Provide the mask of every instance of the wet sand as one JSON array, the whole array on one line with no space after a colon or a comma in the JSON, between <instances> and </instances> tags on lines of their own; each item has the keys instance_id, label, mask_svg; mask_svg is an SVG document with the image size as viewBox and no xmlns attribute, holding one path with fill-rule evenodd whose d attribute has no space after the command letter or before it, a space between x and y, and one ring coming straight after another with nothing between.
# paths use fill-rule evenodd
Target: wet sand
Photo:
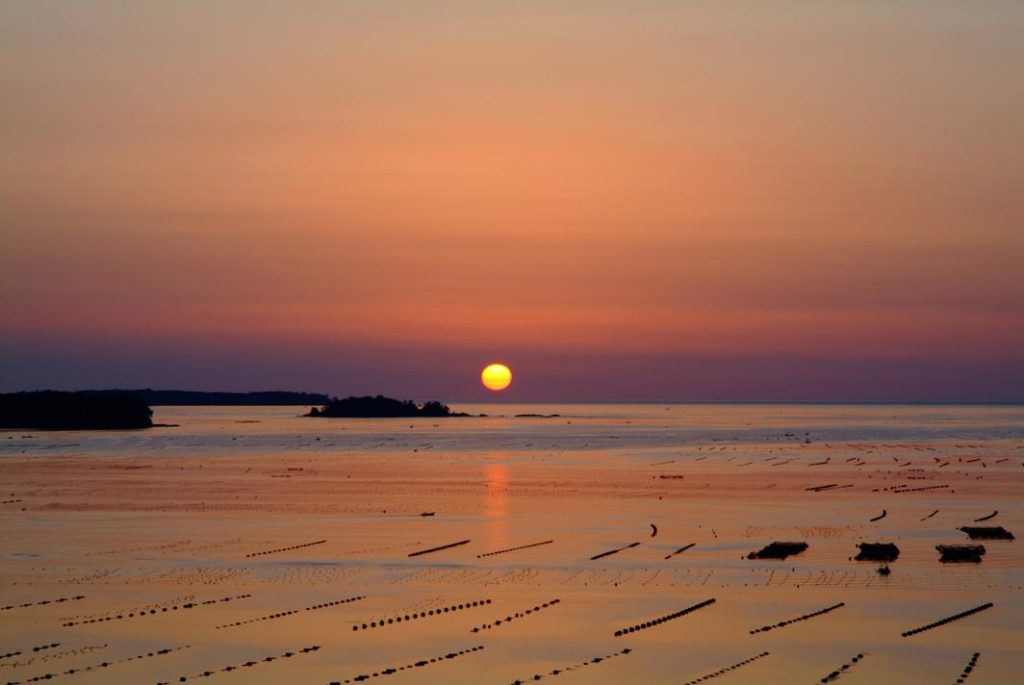
<instances>
[{"instance_id":1,"label":"wet sand","mask_svg":"<svg viewBox=\"0 0 1024 685\"><path fill-rule=\"evenodd\" d=\"M3 501L0 507L0 683L50 680L80 684L189 682L317 684L382 681L393 683L593 683L955 683L1014 683L1024 671L1024 554L1019 540L970 541L962 526L1001 526L1019 537L1024 531L1024 443L1018 437L812 441L766 427L761 438L676 439L676 425L621 419L469 419L459 424L399 421L305 425L295 418L205 415L202 431L185 426L140 434L2 433ZM940 564L936 545L971 543L986 547L981 563ZM887 563L853 561L860 542L896 543L900 557ZM773 541L806 542L807 549L783 560L747 558ZM988 604L986 608L918 632L912 631Z\"/></svg>"}]
</instances>

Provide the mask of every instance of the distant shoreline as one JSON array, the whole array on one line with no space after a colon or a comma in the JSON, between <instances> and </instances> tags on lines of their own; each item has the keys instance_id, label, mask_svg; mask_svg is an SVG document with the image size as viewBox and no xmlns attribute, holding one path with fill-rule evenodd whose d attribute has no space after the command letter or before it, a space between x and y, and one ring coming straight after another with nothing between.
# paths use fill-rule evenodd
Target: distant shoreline
<instances>
[{"instance_id":1,"label":"distant shoreline","mask_svg":"<svg viewBox=\"0 0 1024 685\"><path fill-rule=\"evenodd\" d=\"M459 398L448 401L453 405L582 405L729 406L857 406L1016 407L1024 406L1024 401L927 401L873 400L691 400L583 399L538 399L532 398L514 399L483 397L477 398ZM328 394L296 391L219 391L157 390L146 389L93 389L65 391L87 395L130 395L139 398L151 407L168 406L266 406L325 406L332 399ZM38 390L10 390L6 393L41 392Z\"/></svg>"},{"instance_id":2,"label":"distant shoreline","mask_svg":"<svg viewBox=\"0 0 1024 685\"><path fill-rule=\"evenodd\" d=\"M288 391L263 391L241 392L171 390L156 390L148 389L140 389L82 390L80 394L92 396L115 395L127 395L136 397L150 406L305 406L326 404L330 398L325 394Z\"/></svg>"}]
</instances>

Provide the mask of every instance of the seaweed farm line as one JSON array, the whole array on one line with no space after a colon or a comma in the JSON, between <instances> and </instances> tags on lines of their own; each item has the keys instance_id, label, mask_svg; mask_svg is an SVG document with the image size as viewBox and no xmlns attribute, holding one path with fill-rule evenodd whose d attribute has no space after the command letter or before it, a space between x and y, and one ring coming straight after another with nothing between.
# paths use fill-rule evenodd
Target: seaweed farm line
<instances>
[{"instance_id":1,"label":"seaweed farm line","mask_svg":"<svg viewBox=\"0 0 1024 685\"><path fill-rule=\"evenodd\" d=\"M450 405L470 418L308 419L288 407L156 407L154 421L171 425L142 431L0 432L0 682L276 684L384 683L475 685L482 683L789 683L1010 685L1024 670L1024 407L869 405Z\"/></svg>"}]
</instances>

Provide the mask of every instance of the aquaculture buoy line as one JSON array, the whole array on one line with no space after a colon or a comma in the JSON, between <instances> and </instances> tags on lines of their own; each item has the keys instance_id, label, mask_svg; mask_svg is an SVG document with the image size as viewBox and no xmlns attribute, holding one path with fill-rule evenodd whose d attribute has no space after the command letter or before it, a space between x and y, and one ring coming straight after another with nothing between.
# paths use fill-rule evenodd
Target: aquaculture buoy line
<instances>
[{"instance_id":1,"label":"aquaculture buoy line","mask_svg":"<svg viewBox=\"0 0 1024 685\"><path fill-rule=\"evenodd\" d=\"M751 635L763 632L767 632L779 628L787 626L793 623L802 621L831 612L846 605L844 601L836 604L814 612L802 615L796 618L782 621L778 623L751 630L749 632Z\"/></svg>"},{"instance_id":2,"label":"aquaculture buoy line","mask_svg":"<svg viewBox=\"0 0 1024 685\"><path fill-rule=\"evenodd\" d=\"M857 653L849 662L845 663L839 668L822 677L819 682L824 684L837 680L839 677L847 672L855 665L865 658L864 653Z\"/></svg>"},{"instance_id":3,"label":"aquaculture buoy line","mask_svg":"<svg viewBox=\"0 0 1024 685\"><path fill-rule=\"evenodd\" d=\"M331 681L328 685L342 685L342 683L362 682L377 677L391 675L404 670L423 667L443 661L457 658L464 655L480 651L484 649L484 645L478 645L473 647L461 650L457 652L450 652L444 655L421 660L408 664L395 667L390 667L368 674L363 674L341 681Z\"/></svg>"},{"instance_id":4,"label":"aquaculture buoy line","mask_svg":"<svg viewBox=\"0 0 1024 685\"><path fill-rule=\"evenodd\" d=\"M989 602L979 606L939 620L929 624L900 633L902 637L908 637L946 624L988 609L994 607L993 603Z\"/></svg>"},{"instance_id":5,"label":"aquaculture buoy line","mask_svg":"<svg viewBox=\"0 0 1024 685\"><path fill-rule=\"evenodd\" d=\"M39 650L45 653L32 656L24 660L18 660L9 662L5 665L15 668L19 668L31 665L38 662L42 663L50 661L84 654L106 648L110 645L106 643L96 645L85 645L75 648L69 648L59 649L55 651L50 646Z\"/></svg>"},{"instance_id":6,"label":"aquaculture buoy line","mask_svg":"<svg viewBox=\"0 0 1024 685\"><path fill-rule=\"evenodd\" d=\"M77 595L70 597L62 597L57 599L29 602L17 605L9 605L0 607L0 611L7 611L19 608L26 608L34 606L41 606L53 603L62 603L70 601L74 601L84 599L85 595Z\"/></svg>"},{"instance_id":7,"label":"aquaculture buoy line","mask_svg":"<svg viewBox=\"0 0 1024 685\"><path fill-rule=\"evenodd\" d=\"M311 542L275 549L250 553L245 555L246 558L250 558L260 556L273 554L305 548L326 543L326 539Z\"/></svg>"},{"instance_id":8,"label":"aquaculture buoy line","mask_svg":"<svg viewBox=\"0 0 1024 685\"><path fill-rule=\"evenodd\" d=\"M683 616L697 610L710 605L717 601L714 597L676 612L649 621L616 631L613 636L618 637L656 626Z\"/></svg>"},{"instance_id":9,"label":"aquaculture buoy line","mask_svg":"<svg viewBox=\"0 0 1024 685\"><path fill-rule=\"evenodd\" d=\"M673 552L663 557L667 560L695 546L696 543L691 543L679 548Z\"/></svg>"},{"instance_id":10,"label":"aquaculture buoy line","mask_svg":"<svg viewBox=\"0 0 1024 685\"><path fill-rule=\"evenodd\" d=\"M221 629L235 627L258 622L281 618L300 613L304 611L312 611L354 602L365 598L365 596L357 596L344 599L332 601L300 609L290 610L267 615L251 619L243 620L232 623L216 626L215 629Z\"/></svg>"},{"instance_id":11,"label":"aquaculture buoy line","mask_svg":"<svg viewBox=\"0 0 1024 685\"><path fill-rule=\"evenodd\" d=\"M556 676L562 673L571 671L594 664L598 664L618 656L630 654L633 650L629 648L625 648L617 652L614 652L608 655L595 657L586 661L560 669L554 669L547 674L547 676ZM527 679L530 681L537 681L541 680L546 676L543 674L536 674ZM524 681L517 679L510 684L512 685L524 685Z\"/></svg>"},{"instance_id":12,"label":"aquaculture buoy line","mask_svg":"<svg viewBox=\"0 0 1024 685\"><path fill-rule=\"evenodd\" d=\"M431 548L410 553L406 556L410 557L414 557L427 554L452 548L467 544L472 540L467 539Z\"/></svg>"},{"instance_id":13,"label":"aquaculture buoy line","mask_svg":"<svg viewBox=\"0 0 1024 685\"><path fill-rule=\"evenodd\" d=\"M547 540L545 541L539 542L513 547L476 555L479 558L483 558L521 550L536 547L554 543L554 540Z\"/></svg>"},{"instance_id":14,"label":"aquaculture buoy line","mask_svg":"<svg viewBox=\"0 0 1024 685\"><path fill-rule=\"evenodd\" d=\"M974 652L968 662L963 669L958 679L955 681L957 685L964 683L972 673L980 657L980 652Z\"/></svg>"},{"instance_id":15,"label":"aquaculture buoy line","mask_svg":"<svg viewBox=\"0 0 1024 685\"><path fill-rule=\"evenodd\" d=\"M641 542L633 542L625 546L600 553L589 558L591 561L596 560L639 546Z\"/></svg>"},{"instance_id":16,"label":"aquaculture buoy line","mask_svg":"<svg viewBox=\"0 0 1024 685\"><path fill-rule=\"evenodd\" d=\"M482 630L490 629L510 622L518 618L522 618L533 613L541 611L543 609L560 603L560 600L556 598L542 604L534 606L533 608L513 614L486 624L472 628L470 632L476 633Z\"/></svg>"},{"instance_id":17,"label":"aquaculture buoy line","mask_svg":"<svg viewBox=\"0 0 1024 685\"><path fill-rule=\"evenodd\" d=\"M213 599L200 602L188 602L183 604L161 607L159 612L155 608L146 610L122 612L114 615L77 621L64 622L61 627L72 627L80 625L98 623L129 618L139 618L151 615L156 615L170 611L187 610L203 606L249 598L251 594L246 593L241 595L224 597L219 599Z\"/></svg>"},{"instance_id":18,"label":"aquaculture buoy line","mask_svg":"<svg viewBox=\"0 0 1024 685\"><path fill-rule=\"evenodd\" d=\"M64 622L84 623L93 618L95 623L114 614L147 613L153 610L158 610L175 605L182 605L195 600L195 595L187 594L157 602L151 602L140 606L126 607L111 610L65 616L61 616L60 620Z\"/></svg>"},{"instance_id":19,"label":"aquaculture buoy line","mask_svg":"<svg viewBox=\"0 0 1024 685\"><path fill-rule=\"evenodd\" d=\"M45 681L54 679L60 676L64 676L93 671L99 669L108 668L119 664L151 657L160 656L187 649L192 645L185 645L183 646L168 648L149 652L111 661L106 661L96 664L78 668L73 668L57 673L49 673L34 677L21 681L8 681L7 685L21 685L21 683L31 683Z\"/></svg>"},{"instance_id":20,"label":"aquaculture buoy line","mask_svg":"<svg viewBox=\"0 0 1024 685\"><path fill-rule=\"evenodd\" d=\"M313 652L320 649L320 645L312 645L301 649L296 652L289 651L278 655L271 655L263 658L258 661L249 661L235 665L228 665L215 670L207 670L196 674L179 676L173 682L186 682L191 679L207 678L220 673L230 672L242 668L247 668L266 663L272 662L280 658L290 658L298 654L304 654ZM155 685L171 685L171 682L163 681Z\"/></svg>"},{"instance_id":21,"label":"aquaculture buoy line","mask_svg":"<svg viewBox=\"0 0 1024 685\"><path fill-rule=\"evenodd\" d=\"M457 611L492 604L492 599L485 599L473 601L436 609L432 609L387 619L377 619L372 621L368 624L364 623L353 625L352 630L355 631L381 627L398 623L424 618L431 616L436 616Z\"/></svg>"},{"instance_id":22,"label":"aquaculture buoy line","mask_svg":"<svg viewBox=\"0 0 1024 685\"><path fill-rule=\"evenodd\" d=\"M59 647L61 643L53 643L45 644L38 646L32 647L30 651L34 652L38 652ZM19 650L10 652L0 655L0 659L5 659L20 655L24 652Z\"/></svg>"},{"instance_id":23,"label":"aquaculture buoy line","mask_svg":"<svg viewBox=\"0 0 1024 685\"><path fill-rule=\"evenodd\" d=\"M735 670L767 656L771 653L766 651L752 657L723 668L719 670L696 679L684 683L684 685L695 685L704 681L718 677L730 671Z\"/></svg>"},{"instance_id":24,"label":"aquaculture buoy line","mask_svg":"<svg viewBox=\"0 0 1024 685\"><path fill-rule=\"evenodd\" d=\"M900 494L942 489L946 489L950 487L947 483L942 485L928 486L909 488L905 486L896 486L890 491L894 494Z\"/></svg>"}]
</instances>

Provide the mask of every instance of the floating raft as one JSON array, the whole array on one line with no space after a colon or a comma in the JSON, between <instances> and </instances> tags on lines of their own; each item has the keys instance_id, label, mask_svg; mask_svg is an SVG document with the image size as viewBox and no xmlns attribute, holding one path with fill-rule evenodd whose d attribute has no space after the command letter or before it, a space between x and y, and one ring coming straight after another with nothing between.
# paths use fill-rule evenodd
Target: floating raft
<instances>
[{"instance_id":1,"label":"floating raft","mask_svg":"<svg viewBox=\"0 0 1024 685\"><path fill-rule=\"evenodd\" d=\"M984 546L980 545L937 545L936 548L940 554L940 562L945 563L980 563L986 551Z\"/></svg>"},{"instance_id":2,"label":"floating raft","mask_svg":"<svg viewBox=\"0 0 1024 685\"><path fill-rule=\"evenodd\" d=\"M1014 535L1002 526L986 527L979 527L963 526L958 529L968 535L970 539L975 540L979 539L984 540L994 540L998 539L1013 540L1015 539Z\"/></svg>"},{"instance_id":3,"label":"floating raft","mask_svg":"<svg viewBox=\"0 0 1024 685\"><path fill-rule=\"evenodd\" d=\"M807 542L773 542L760 550L747 554L747 559L774 559L783 560L790 556L799 554L805 551L808 547Z\"/></svg>"},{"instance_id":4,"label":"floating raft","mask_svg":"<svg viewBox=\"0 0 1024 685\"><path fill-rule=\"evenodd\" d=\"M898 547L893 543L860 543L858 546L860 551L855 558L856 561L866 561L889 562L895 561L899 557L900 551Z\"/></svg>"}]
</instances>

